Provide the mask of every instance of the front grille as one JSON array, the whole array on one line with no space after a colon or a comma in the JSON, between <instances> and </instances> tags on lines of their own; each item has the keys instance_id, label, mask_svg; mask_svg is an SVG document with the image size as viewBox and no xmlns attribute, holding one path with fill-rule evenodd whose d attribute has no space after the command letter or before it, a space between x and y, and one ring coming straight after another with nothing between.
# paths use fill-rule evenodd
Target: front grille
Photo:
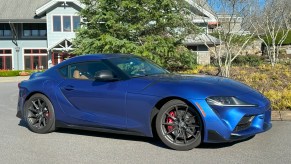
<instances>
[{"instance_id":1,"label":"front grille","mask_svg":"<svg viewBox=\"0 0 291 164\"><path fill-rule=\"evenodd\" d=\"M236 127L235 126L234 132L236 132L244 130L250 127L251 124L254 117L255 116L244 116L240 121Z\"/></svg>"}]
</instances>

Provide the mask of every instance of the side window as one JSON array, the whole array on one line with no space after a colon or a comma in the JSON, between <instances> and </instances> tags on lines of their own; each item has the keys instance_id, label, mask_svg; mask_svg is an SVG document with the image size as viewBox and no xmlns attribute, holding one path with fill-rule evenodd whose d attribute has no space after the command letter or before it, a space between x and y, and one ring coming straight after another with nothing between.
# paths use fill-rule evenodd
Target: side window
<instances>
[{"instance_id":1,"label":"side window","mask_svg":"<svg viewBox=\"0 0 291 164\"><path fill-rule=\"evenodd\" d=\"M60 67L59 71L62 76L66 78L69 78L68 70L68 66L65 66L61 68Z\"/></svg>"},{"instance_id":2,"label":"side window","mask_svg":"<svg viewBox=\"0 0 291 164\"><path fill-rule=\"evenodd\" d=\"M76 63L60 68L60 72L63 77L74 79L81 79L86 80L86 79L90 80L94 80L94 79L96 72L103 70L109 70L113 72L113 70L108 66L101 61L98 61L94 62L88 62Z\"/></svg>"}]
</instances>

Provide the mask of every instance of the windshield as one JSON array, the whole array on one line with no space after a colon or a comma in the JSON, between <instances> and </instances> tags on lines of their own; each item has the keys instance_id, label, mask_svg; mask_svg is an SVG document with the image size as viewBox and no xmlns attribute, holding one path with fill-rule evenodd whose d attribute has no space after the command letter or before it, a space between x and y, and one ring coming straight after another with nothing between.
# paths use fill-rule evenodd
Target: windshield
<instances>
[{"instance_id":1,"label":"windshield","mask_svg":"<svg viewBox=\"0 0 291 164\"><path fill-rule=\"evenodd\" d=\"M109 59L109 61L120 69L129 76L133 78L136 77L148 76L153 75L170 73L168 71L156 65L149 61L139 57L121 57L119 58L115 58Z\"/></svg>"}]
</instances>

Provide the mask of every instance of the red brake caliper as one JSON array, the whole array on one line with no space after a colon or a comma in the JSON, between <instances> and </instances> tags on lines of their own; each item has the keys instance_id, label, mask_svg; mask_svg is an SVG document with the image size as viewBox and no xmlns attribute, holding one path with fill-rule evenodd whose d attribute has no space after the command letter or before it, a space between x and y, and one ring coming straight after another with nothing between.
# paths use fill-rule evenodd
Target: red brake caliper
<instances>
[{"instance_id":1,"label":"red brake caliper","mask_svg":"<svg viewBox=\"0 0 291 164\"><path fill-rule=\"evenodd\" d=\"M167 117L166 122L169 123L173 123L174 121L171 117ZM167 128L168 132L172 131L174 127L172 126L167 126ZM175 113L172 111L168 114L171 115L173 117L175 117Z\"/></svg>"}]
</instances>

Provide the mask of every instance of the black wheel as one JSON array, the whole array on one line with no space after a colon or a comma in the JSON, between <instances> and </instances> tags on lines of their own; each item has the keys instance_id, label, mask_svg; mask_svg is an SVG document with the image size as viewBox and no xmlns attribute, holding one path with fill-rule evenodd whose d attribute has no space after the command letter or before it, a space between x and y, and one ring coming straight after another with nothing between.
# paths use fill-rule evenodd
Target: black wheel
<instances>
[{"instance_id":1,"label":"black wheel","mask_svg":"<svg viewBox=\"0 0 291 164\"><path fill-rule=\"evenodd\" d=\"M199 114L196 110L189 106L184 102L180 100L171 100L162 106L160 111L157 116L156 123L156 127L157 133L162 142L169 147L176 150L189 150L195 148L201 144L202 136L202 132L203 128L201 119Z\"/></svg>"},{"instance_id":2,"label":"black wheel","mask_svg":"<svg viewBox=\"0 0 291 164\"><path fill-rule=\"evenodd\" d=\"M35 94L29 98L25 103L24 108L25 114L24 118L28 125L28 128L32 131L38 133L47 133L51 132L55 130L55 116L53 106L49 99L45 96L41 94Z\"/></svg>"}]
</instances>

